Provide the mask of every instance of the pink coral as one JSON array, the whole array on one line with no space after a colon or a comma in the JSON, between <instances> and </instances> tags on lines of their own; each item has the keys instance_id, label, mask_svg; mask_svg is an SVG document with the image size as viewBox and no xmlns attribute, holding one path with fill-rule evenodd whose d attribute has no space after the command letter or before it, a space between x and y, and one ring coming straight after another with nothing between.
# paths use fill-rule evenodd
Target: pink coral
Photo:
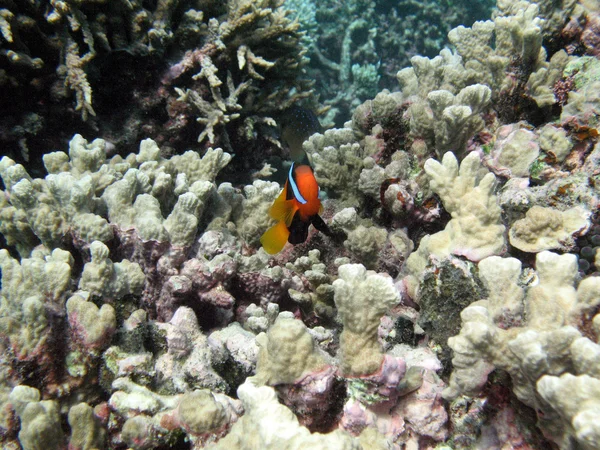
<instances>
[{"instance_id":1,"label":"pink coral","mask_svg":"<svg viewBox=\"0 0 600 450\"><path fill-rule=\"evenodd\" d=\"M339 391L342 386L336 378L336 369L328 365L326 368L307 375L296 383L276 386L276 390L281 401L295 413L301 424L313 431L323 432L330 431L335 424L336 415L339 411L336 399L341 397Z\"/></svg>"},{"instance_id":2,"label":"pink coral","mask_svg":"<svg viewBox=\"0 0 600 450\"><path fill-rule=\"evenodd\" d=\"M398 399L398 387L406 371L406 365L403 359L391 356L386 354L379 370L375 373L367 376L348 378L348 388L351 398L346 402L340 424L342 428L356 435L368 426L374 425L382 432L388 436L398 437L404 430L404 420L397 414L391 412Z\"/></svg>"},{"instance_id":3,"label":"pink coral","mask_svg":"<svg viewBox=\"0 0 600 450\"><path fill-rule=\"evenodd\" d=\"M433 439L438 442L444 441L448 435L448 430L447 426L448 416L446 412L441 394L445 385L441 379L431 370L424 369L422 373L423 381L422 385L417 390L410 393L401 399L394 411L403 417L413 433L419 436L428 437Z\"/></svg>"},{"instance_id":4,"label":"pink coral","mask_svg":"<svg viewBox=\"0 0 600 450\"><path fill-rule=\"evenodd\" d=\"M586 49L586 53L593 56L598 57L600 56L600 14L590 14L587 19L584 30L581 35L581 41L583 45Z\"/></svg>"}]
</instances>

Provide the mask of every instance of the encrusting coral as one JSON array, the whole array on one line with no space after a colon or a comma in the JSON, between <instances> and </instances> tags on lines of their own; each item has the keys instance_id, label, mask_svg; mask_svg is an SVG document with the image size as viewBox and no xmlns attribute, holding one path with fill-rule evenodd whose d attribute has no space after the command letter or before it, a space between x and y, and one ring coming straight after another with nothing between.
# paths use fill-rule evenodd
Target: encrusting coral
<instances>
[{"instance_id":1,"label":"encrusting coral","mask_svg":"<svg viewBox=\"0 0 600 450\"><path fill-rule=\"evenodd\" d=\"M582 207L576 207L562 212L549 208L543 208L539 206L533 206L526 214L525 218L517 221L513 224L509 232L510 244L521 250L531 252L561 248L572 248L574 244L573 236L584 234L589 226L590 213Z\"/></svg>"}]
</instances>

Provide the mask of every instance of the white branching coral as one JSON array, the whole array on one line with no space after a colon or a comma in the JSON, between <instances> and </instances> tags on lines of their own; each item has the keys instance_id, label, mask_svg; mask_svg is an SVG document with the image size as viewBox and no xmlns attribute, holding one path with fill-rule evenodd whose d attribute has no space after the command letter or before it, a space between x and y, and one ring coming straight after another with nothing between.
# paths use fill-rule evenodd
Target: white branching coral
<instances>
[{"instance_id":1,"label":"white branching coral","mask_svg":"<svg viewBox=\"0 0 600 450\"><path fill-rule=\"evenodd\" d=\"M426 161L424 168L430 179L430 188L440 196L446 210L451 214L452 218L444 230L432 235L428 235L423 238L418 249L408 259L408 268L413 274L418 276L426 266L430 254L441 258L446 257L452 254L464 256L473 261L478 261L488 256L499 254L504 250L506 244L504 236L505 228L501 221L501 210L494 194L495 176L491 173L482 172L479 156L475 153L469 153L459 166L456 157L449 152L444 155L441 163L433 159Z\"/></svg>"},{"instance_id":2,"label":"white branching coral","mask_svg":"<svg viewBox=\"0 0 600 450\"><path fill-rule=\"evenodd\" d=\"M453 368L449 387L443 392L446 398L453 399L462 394L472 395L477 393L487 381L488 374L495 369L502 369L511 375L514 394L524 403L542 413L545 419L540 424L560 447L574 438L584 448L590 448L590 438L600 432L597 421L592 418L600 403L600 390L586 388L584 401L581 389L583 385L590 387L600 384L600 373L597 368L600 361L600 345L584 336L577 327L583 319L595 313L600 302L600 277L590 277L583 280L575 290L574 286L577 273L577 257L571 254L559 255L546 251L537 254L536 265L537 279L527 288L520 283L521 262L513 258L488 257L479 263L479 273L489 292L489 297L471 304L461 313L462 327L459 335L449 339L448 344L454 351ZM570 395L563 395L568 388Z\"/></svg>"},{"instance_id":3,"label":"white branching coral","mask_svg":"<svg viewBox=\"0 0 600 450\"><path fill-rule=\"evenodd\" d=\"M197 73L191 77L198 82L193 88L173 87L179 96L178 101L191 106L197 122L203 126L198 138L199 142L207 140L212 144L217 141L228 150L232 150L230 143L234 138L229 136L231 129L244 127L247 132L251 126L247 123L232 126L238 120L251 116L250 122L272 120L266 115L274 114L301 99L311 95L309 85L297 77L306 61L300 40L299 23L290 19L291 12L283 6L283 0L228 0L224 6L227 12L218 18L210 18L207 23L204 43L196 49L186 52L181 62L175 65L166 79L167 84L179 77L184 73L195 69ZM280 82L290 80L288 86ZM198 89L199 84L203 85L203 89Z\"/></svg>"},{"instance_id":4,"label":"white branching coral","mask_svg":"<svg viewBox=\"0 0 600 450\"><path fill-rule=\"evenodd\" d=\"M65 86L74 91L76 95L76 105L75 110L81 112L81 117L85 122L89 115L95 116L96 114L92 106L92 89L87 78L87 75L84 69L85 65L96 55L92 51L81 57L78 53L78 46L75 42L71 42L67 47L66 51L65 70Z\"/></svg>"}]
</instances>

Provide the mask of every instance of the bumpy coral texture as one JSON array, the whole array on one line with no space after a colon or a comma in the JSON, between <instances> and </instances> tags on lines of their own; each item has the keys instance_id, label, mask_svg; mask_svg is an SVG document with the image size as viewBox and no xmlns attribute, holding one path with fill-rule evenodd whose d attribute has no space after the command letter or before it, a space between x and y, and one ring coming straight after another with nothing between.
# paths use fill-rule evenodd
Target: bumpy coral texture
<instances>
[{"instance_id":1,"label":"bumpy coral texture","mask_svg":"<svg viewBox=\"0 0 600 450\"><path fill-rule=\"evenodd\" d=\"M446 153L441 163L430 158L425 164L425 170L430 178L431 189L439 195L452 218L444 230L435 234L426 236L422 239L419 248L409 256L407 263L410 270L414 275L420 274L425 267L430 254L443 258L452 254L464 256L473 261L478 261L488 256L501 253L506 246L504 234L505 228L500 219L501 211L493 191L495 180L493 173L480 172L480 157L475 153L470 153L459 166L456 157L451 153Z\"/></svg>"},{"instance_id":2,"label":"bumpy coral texture","mask_svg":"<svg viewBox=\"0 0 600 450\"><path fill-rule=\"evenodd\" d=\"M292 383L300 378L309 371L313 371L325 367L325 361L315 347L312 337L303 323L297 320L280 316L269 330L268 335L257 335L257 342L260 348L257 364L257 380L262 383L270 385L275 385L283 383Z\"/></svg>"},{"instance_id":3,"label":"bumpy coral texture","mask_svg":"<svg viewBox=\"0 0 600 450\"><path fill-rule=\"evenodd\" d=\"M448 340L455 353L453 363L454 367L449 387L444 394L447 398L454 398L462 393L473 394L479 391L486 382L488 374L495 368L507 371L512 379L513 391L519 400L540 412L540 424L550 438L560 446L573 439L585 448L591 448L589 438L598 432L597 423L591 420L591 411L597 407L598 397L592 393L589 402L581 402L577 396L578 387L588 380L591 386L598 382L596 366L600 348L597 343L584 336L577 327L582 317L595 311L600 302L600 277L588 277L575 290L574 283L577 272L576 256L567 254L561 255L545 251L538 254L536 260L537 283L527 287L520 286L521 262L513 258L490 257L479 262L479 272L490 293L488 298L472 304L461 312L462 327L459 335ZM575 394L560 396L568 386L572 386ZM574 368L574 375L568 374Z\"/></svg>"},{"instance_id":4,"label":"bumpy coral texture","mask_svg":"<svg viewBox=\"0 0 600 450\"><path fill-rule=\"evenodd\" d=\"M578 207L563 211L559 211L534 205L527 213L525 218L515 222L509 232L510 244L521 250L532 252L561 248L568 248L573 246L573 236L583 232L589 227L589 220L590 212L583 208Z\"/></svg>"},{"instance_id":5,"label":"bumpy coral texture","mask_svg":"<svg viewBox=\"0 0 600 450\"><path fill-rule=\"evenodd\" d=\"M402 47L368 24L375 13L398 25L389 3L354 1L314 11L315 21L349 10L364 11L369 20L351 17L343 29L328 32L331 48L318 61L349 90L340 89L326 120L368 96L344 125L313 136L303 145L322 189L323 217L336 238L311 229L306 241L270 257L258 245L270 222L269 209L288 170L252 172L280 155L275 114L302 99L323 114L311 97L297 25L279 0L5 3L0 9L1 56L10 67L0 74L0 90L10 85L16 99L33 93L29 106L17 105L0 119L0 139L19 142L20 160L13 153L0 159L0 230L9 248L0 250L0 441L7 448L425 448L596 447L599 434L600 281L594 272L598 267L598 64L594 48L598 11L589 2L501 0L491 20L459 27L448 34L454 50L411 57L411 67L396 74L401 90L375 93ZM66 150L44 154L44 177L33 164L25 169L26 150L45 136L43 151L65 147L72 122L38 112L79 101L79 111L66 109L67 117L87 114L89 128L105 138L89 142L75 134ZM37 55L31 42L60 31ZM431 8L431 3L399 2L417 8L408 20ZM102 106L119 88L120 108ZM163 55L179 55L165 73ZM31 71L15 79L18 66ZM96 70L101 61L113 74ZM395 48L379 56L372 49Z\"/></svg>"},{"instance_id":6,"label":"bumpy coral texture","mask_svg":"<svg viewBox=\"0 0 600 450\"><path fill-rule=\"evenodd\" d=\"M381 316L390 308L399 302L399 295L393 284L392 279L371 271L367 271L364 266L357 264L339 266L339 279L334 281L333 286L335 291L334 298L344 328L340 337L340 355L343 373L347 375L367 375L377 370L383 361L383 357L380 346L377 340L377 331Z\"/></svg>"}]
</instances>

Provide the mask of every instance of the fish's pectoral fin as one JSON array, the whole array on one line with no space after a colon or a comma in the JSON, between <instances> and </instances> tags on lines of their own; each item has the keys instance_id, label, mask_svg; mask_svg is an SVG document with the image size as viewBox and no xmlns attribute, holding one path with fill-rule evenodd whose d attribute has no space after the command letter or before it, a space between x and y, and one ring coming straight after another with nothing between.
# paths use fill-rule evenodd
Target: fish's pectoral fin
<instances>
[{"instance_id":1,"label":"fish's pectoral fin","mask_svg":"<svg viewBox=\"0 0 600 450\"><path fill-rule=\"evenodd\" d=\"M342 230L336 231L332 231L319 215L316 215L311 218L311 222L314 227L337 243L341 243L347 239L346 233Z\"/></svg>"},{"instance_id":2,"label":"fish's pectoral fin","mask_svg":"<svg viewBox=\"0 0 600 450\"><path fill-rule=\"evenodd\" d=\"M316 215L312 216L311 221L312 225L319 231L323 233L328 236L332 234L331 230L319 215Z\"/></svg>"},{"instance_id":3,"label":"fish's pectoral fin","mask_svg":"<svg viewBox=\"0 0 600 450\"><path fill-rule=\"evenodd\" d=\"M283 221L288 227L292 222L293 218L297 210L296 204L294 200L285 200L281 202L276 201L269 210L269 216L278 221Z\"/></svg>"},{"instance_id":4,"label":"fish's pectoral fin","mask_svg":"<svg viewBox=\"0 0 600 450\"><path fill-rule=\"evenodd\" d=\"M270 228L261 236L260 241L265 251L269 254L275 254L281 251L288 239L290 233L284 221L279 221L278 223Z\"/></svg>"},{"instance_id":5,"label":"fish's pectoral fin","mask_svg":"<svg viewBox=\"0 0 600 450\"><path fill-rule=\"evenodd\" d=\"M286 199L287 195L287 182L285 187L269 209L268 213L270 217L278 221L284 221L287 226L291 225L292 220L297 209L297 205L294 199Z\"/></svg>"},{"instance_id":6,"label":"fish's pectoral fin","mask_svg":"<svg viewBox=\"0 0 600 450\"><path fill-rule=\"evenodd\" d=\"M299 214L296 214L293 219L292 223L289 227L290 234L288 238L288 242L295 245L305 242L307 238L310 221L306 221L302 220Z\"/></svg>"}]
</instances>

